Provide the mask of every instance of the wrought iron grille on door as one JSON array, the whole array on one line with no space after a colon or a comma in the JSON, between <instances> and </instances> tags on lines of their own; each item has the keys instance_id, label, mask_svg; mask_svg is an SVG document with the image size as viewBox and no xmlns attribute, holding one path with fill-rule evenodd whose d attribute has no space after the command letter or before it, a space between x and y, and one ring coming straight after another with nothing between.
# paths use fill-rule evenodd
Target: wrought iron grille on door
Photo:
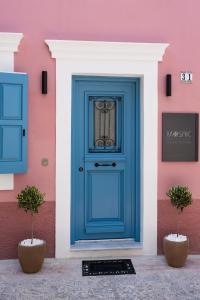
<instances>
[{"instance_id":1,"label":"wrought iron grille on door","mask_svg":"<svg viewBox=\"0 0 200 300\"><path fill-rule=\"evenodd\" d=\"M89 96L89 152L121 152L121 145L122 123L122 97L118 96Z\"/></svg>"}]
</instances>

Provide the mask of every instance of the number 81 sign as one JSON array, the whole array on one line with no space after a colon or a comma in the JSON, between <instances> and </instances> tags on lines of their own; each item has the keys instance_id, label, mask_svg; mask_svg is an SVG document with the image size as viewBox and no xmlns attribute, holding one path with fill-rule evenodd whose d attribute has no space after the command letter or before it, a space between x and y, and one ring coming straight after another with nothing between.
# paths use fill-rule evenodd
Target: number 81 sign
<instances>
[{"instance_id":1,"label":"number 81 sign","mask_svg":"<svg viewBox=\"0 0 200 300\"><path fill-rule=\"evenodd\" d=\"M186 83L192 83L192 72L181 72L180 75L181 82Z\"/></svg>"}]
</instances>

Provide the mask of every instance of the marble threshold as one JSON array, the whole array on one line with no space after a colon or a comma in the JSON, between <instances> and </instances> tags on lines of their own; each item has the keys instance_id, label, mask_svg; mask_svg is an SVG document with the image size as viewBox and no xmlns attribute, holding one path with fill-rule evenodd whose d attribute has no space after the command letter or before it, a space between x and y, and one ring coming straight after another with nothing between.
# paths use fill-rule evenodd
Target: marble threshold
<instances>
[{"instance_id":1,"label":"marble threshold","mask_svg":"<svg viewBox=\"0 0 200 300\"><path fill-rule=\"evenodd\" d=\"M140 242L136 242L132 239L107 239L105 240L82 240L76 241L74 245L71 245L70 250L73 251L80 251L96 250L108 250L121 249L119 250L128 249L137 249L142 248L143 244Z\"/></svg>"}]
</instances>

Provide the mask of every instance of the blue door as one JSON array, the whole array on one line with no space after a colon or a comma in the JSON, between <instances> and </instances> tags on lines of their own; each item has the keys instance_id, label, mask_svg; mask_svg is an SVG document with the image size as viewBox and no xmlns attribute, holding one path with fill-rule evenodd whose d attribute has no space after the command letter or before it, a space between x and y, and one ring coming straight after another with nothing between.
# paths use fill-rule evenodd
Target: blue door
<instances>
[{"instance_id":1,"label":"blue door","mask_svg":"<svg viewBox=\"0 0 200 300\"><path fill-rule=\"evenodd\" d=\"M72 108L72 226L71 239L72 245L75 241L84 240L117 239L132 238L139 242L140 238L140 203L139 186L140 170L139 109L139 78L85 77L87 76L73 76L73 87L72 91L73 95Z\"/></svg>"}]
</instances>

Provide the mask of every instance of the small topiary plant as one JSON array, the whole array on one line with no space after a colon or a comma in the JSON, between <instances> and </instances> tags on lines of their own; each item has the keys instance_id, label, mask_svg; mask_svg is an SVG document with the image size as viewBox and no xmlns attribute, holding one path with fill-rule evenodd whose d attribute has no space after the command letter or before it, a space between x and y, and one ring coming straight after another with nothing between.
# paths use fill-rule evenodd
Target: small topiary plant
<instances>
[{"instance_id":1,"label":"small topiary plant","mask_svg":"<svg viewBox=\"0 0 200 300\"><path fill-rule=\"evenodd\" d=\"M34 232L33 228L33 224L34 214L38 213L38 208L45 202L44 199L45 194L40 192L35 186L26 186L25 189L20 192L17 196L18 204L19 208L22 208L27 213L29 212L31 215L31 245L33 242Z\"/></svg>"},{"instance_id":2,"label":"small topiary plant","mask_svg":"<svg viewBox=\"0 0 200 300\"><path fill-rule=\"evenodd\" d=\"M175 206L179 215L183 210L183 209L192 204L192 194L186 186L181 186L177 185L179 186L174 186L170 188L168 192L165 194L170 198L172 206ZM177 221L177 237L178 235L179 227L179 223Z\"/></svg>"}]
</instances>

